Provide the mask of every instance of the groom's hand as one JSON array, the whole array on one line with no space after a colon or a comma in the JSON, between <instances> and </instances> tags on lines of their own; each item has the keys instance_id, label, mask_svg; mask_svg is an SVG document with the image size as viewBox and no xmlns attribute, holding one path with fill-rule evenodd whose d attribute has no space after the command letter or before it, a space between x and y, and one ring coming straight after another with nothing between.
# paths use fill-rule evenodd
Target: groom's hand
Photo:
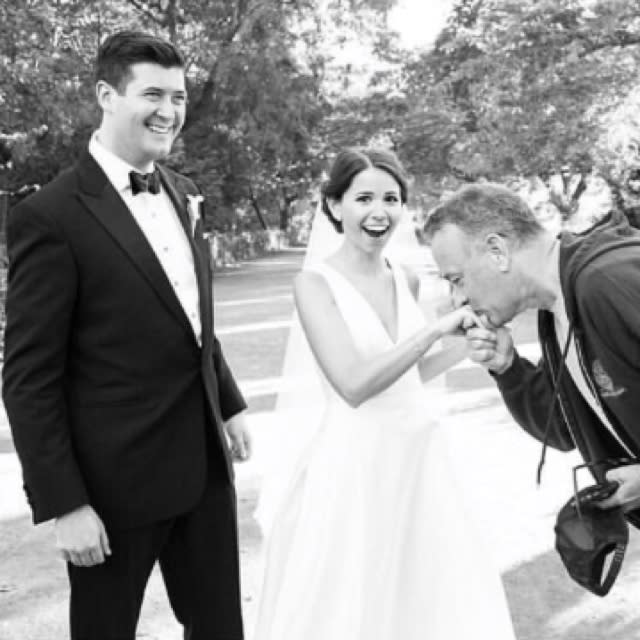
<instances>
[{"instance_id":1,"label":"groom's hand","mask_svg":"<svg viewBox=\"0 0 640 640\"><path fill-rule=\"evenodd\" d=\"M231 456L234 461L245 461L250 458L252 450L252 445L250 433L244 412L240 412L228 420L224 426L230 441Z\"/></svg>"},{"instance_id":2,"label":"groom's hand","mask_svg":"<svg viewBox=\"0 0 640 640\"><path fill-rule=\"evenodd\" d=\"M510 331L504 327L496 328L488 328L477 326L467 329L466 336L468 355L469 359L480 364L495 373L500 374L507 370L512 364L515 351Z\"/></svg>"},{"instance_id":3,"label":"groom's hand","mask_svg":"<svg viewBox=\"0 0 640 640\"><path fill-rule=\"evenodd\" d=\"M108 537L103 523L91 506L84 505L69 513L57 518L55 522L56 546L65 560L76 566L88 567L103 563L106 556L111 555Z\"/></svg>"}]
</instances>

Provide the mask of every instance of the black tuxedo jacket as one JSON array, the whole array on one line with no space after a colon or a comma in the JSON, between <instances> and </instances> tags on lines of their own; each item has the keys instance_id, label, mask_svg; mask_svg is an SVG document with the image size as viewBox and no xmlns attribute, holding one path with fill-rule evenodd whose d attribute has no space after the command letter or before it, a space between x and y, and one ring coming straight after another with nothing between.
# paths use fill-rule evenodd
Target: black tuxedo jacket
<instances>
[{"instance_id":1,"label":"black tuxedo jacket","mask_svg":"<svg viewBox=\"0 0 640 640\"><path fill-rule=\"evenodd\" d=\"M161 177L191 243L199 289L203 344L200 348L188 320L160 264L134 218L97 163L87 152L74 167L11 210L7 227L9 265L3 397L23 471L26 492L36 523L61 515L88 502L110 526L125 528L151 523L189 510L200 499L210 465L217 465L216 475L231 483L233 474L222 423L246 407L213 333L212 278L207 244L199 231L192 237L186 195L199 193L193 182L161 167Z\"/></svg>"}]
</instances>

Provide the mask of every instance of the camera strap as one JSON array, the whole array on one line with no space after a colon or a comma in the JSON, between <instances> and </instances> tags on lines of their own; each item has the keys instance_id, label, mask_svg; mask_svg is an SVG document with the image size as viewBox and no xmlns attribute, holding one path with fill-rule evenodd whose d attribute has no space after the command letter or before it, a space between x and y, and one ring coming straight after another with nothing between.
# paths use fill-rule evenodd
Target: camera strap
<instances>
[{"instance_id":1,"label":"camera strap","mask_svg":"<svg viewBox=\"0 0 640 640\"><path fill-rule=\"evenodd\" d=\"M537 471L537 485L540 485L542 471L546 458L546 453L548 446L548 442L556 404L559 400L559 388L561 379L565 369L567 355L573 338L574 330L574 326L571 322L566 341L562 353L561 361L559 365L557 374L553 383L553 395L544 430L542 449Z\"/></svg>"}]
</instances>

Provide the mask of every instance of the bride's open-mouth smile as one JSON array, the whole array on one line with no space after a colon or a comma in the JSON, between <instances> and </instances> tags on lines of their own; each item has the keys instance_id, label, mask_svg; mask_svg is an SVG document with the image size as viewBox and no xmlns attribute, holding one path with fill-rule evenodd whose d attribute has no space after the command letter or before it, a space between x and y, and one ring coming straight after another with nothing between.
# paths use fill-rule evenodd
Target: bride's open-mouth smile
<instances>
[{"instance_id":1,"label":"bride's open-mouth smile","mask_svg":"<svg viewBox=\"0 0 640 640\"><path fill-rule=\"evenodd\" d=\"M391 225L387 223L385 224L375 224L363 225L362 228L365 233L371 237L376 238L380 238L384 236L389 230Z\"/></svg>"}]
</instances>

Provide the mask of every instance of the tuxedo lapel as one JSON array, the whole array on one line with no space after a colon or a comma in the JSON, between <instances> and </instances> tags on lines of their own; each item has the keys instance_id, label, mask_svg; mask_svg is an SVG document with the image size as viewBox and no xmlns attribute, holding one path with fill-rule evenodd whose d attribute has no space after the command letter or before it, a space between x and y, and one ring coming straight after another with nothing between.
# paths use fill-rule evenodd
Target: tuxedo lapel
<instances>
[{"instance_id":1,"label":"tuxedo lapel","mask_svg":"<svg viewBox=\"0 0 640 640\"><path fill-rule=\"evenodd\" d=\"M193 333L187 317L153 250L124 202L90 154L86 153L77 168L80 181L79 198L90 212L109 233L155 291L161 301L189 333Z\"/></svg>"},{"instance_id":2,"label":"tuxedo lapel","mask_svg":"<svg viewBox=\"0 0 640 640\"><path fill-rule=\"evenodd\" d=\"M188 193L194 189L186 185L182 189L175 181L170 173L164 168L158 165L162 183L172 202L189 241L193 256L199 294L199 303L201 322L203 347L209 346L213 333L212 320L212 285L209 264L209 245L202 233L201 224L196 225L195 232L192 228L188 208L188 195L198 195L194 193Z\"/></svg>"},{"instance_id":3,"label":"tuxedo lapel","mask_svg":"<svg viewBox=\"0 0 640 640\"><path fill-rule=\"evenodd\" d=\"M187 208L187 200L186 195L178 186L167 170L163 167L156 165L161 178L162 184L174 206L177 215L190 243L193 247L190 225Z\"/></svg>"}]
</instances>

